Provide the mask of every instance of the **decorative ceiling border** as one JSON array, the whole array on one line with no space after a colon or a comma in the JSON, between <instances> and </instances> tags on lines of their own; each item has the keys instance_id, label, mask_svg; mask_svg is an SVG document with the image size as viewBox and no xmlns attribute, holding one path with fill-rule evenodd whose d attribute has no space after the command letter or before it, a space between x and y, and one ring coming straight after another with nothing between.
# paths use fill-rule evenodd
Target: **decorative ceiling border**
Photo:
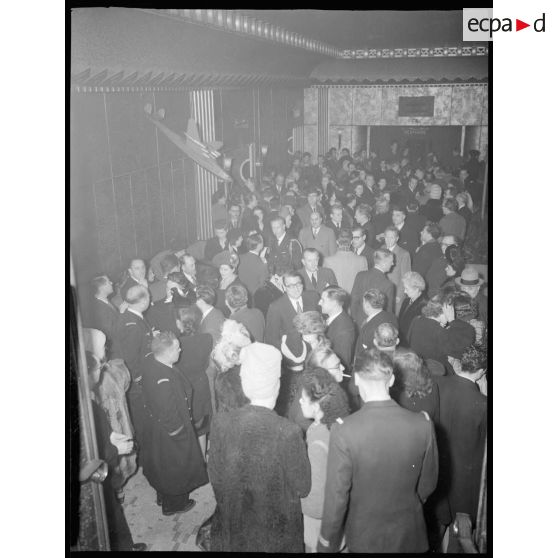
<instances>
[{"instance_id":1,"label":"decorative ceiling border","mask_svg":"<svg viewBox=\"0 0 558 558\"><path fill-rule=\"evenodd\" d=\"M340 58L349 59L366 59L389 58L408 58L451 57L488 56L488 47L483 45L476 45L474 46L450 47L414 48L376 49L358 50L346 49L341 52Z\"/></svg>"},{"instance_id":2,"label":"decorative ceiling border","mask_svg":"<svg viewBox=\"0 0 558 558\"><path fill-rule=\"evenodd\" d=\"M271 41L333 57L341 57L342 50L326 43L306 37L300 34L288 31L282 27L254 18L247 16L236 10L204 9L163 9L159 10L147 9L141 9L141 11L161 16L170 16L189 20L189 21L238 34L245 35L264 40Z\"/></svg>"},{"instance_id":3,"label":"decorative ceiling border","mask_svg":"<svg viewBox=\"0 0 558 558\"><path fill-rule=\"evenodd\" d=\"M155 70L146 72L105 68L85 68L72 72L70 80L73 91L82 93L163 91L187 91L193 88L206 87L225 87L262 86L276 84L300 85L304 86L310 83L309 78L299 78L288 75L283 76L279 75L219 74L174 73L169 71L161 71Z\"/></svg>"}]
</instances>

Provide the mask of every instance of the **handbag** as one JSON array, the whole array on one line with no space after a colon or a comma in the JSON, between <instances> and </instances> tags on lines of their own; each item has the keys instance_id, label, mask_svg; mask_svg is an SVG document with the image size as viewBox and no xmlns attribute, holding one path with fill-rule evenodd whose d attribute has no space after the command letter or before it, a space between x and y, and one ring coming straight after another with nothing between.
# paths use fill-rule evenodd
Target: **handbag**
<instances>
[{"instance_id":1,"label":"handbag","mask_svg":"<svg viewBox=\"0 0 558 558\"><path fill-rule=\"evenodd\" d=\"M213 516L210 516L200 527L197 533L196 538L196 545L203 551L210 552L211 534L211 527Z\"/></svg>"}]
</instances>

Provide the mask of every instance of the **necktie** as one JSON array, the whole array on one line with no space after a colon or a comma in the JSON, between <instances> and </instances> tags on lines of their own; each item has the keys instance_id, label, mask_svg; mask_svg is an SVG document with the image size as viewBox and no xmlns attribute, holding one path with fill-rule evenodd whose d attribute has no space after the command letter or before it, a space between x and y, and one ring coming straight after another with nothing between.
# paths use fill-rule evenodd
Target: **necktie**
<instances>
[{"instance_id":1,"label":"necktie","mask_svg":"<svg viewBox=\"0 0 558 558\"><path fill-rule=\"evenodd\" d=\"M303 311L302 307L299 300L298 302L297 300L296 306L297 310L297 314L301 314Z\"/></svg>"},{"instance_id":2,"label":"necktie","mask_svg":"<svg viewBox=\"0 0 558 558\"><path fill-rule=\"evenodd\" d=\"M314 287L317 288L317 286L316 273L312 273L311 276L311 281Z\"/></svg>"}]
</instances>

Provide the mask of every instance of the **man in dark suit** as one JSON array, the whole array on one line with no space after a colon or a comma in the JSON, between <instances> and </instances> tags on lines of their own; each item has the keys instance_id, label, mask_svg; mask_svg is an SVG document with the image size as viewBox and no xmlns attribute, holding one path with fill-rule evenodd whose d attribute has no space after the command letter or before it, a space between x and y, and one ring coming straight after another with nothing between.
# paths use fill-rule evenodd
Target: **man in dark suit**
<instances>
[{"instance_id":1,"label":"man in dark suit","mask_svg":"<svg viewBox=\"0 0 558 558\"><path fill-rule=\"evenodd\" d=\"M261 311L257 308L248 308L248 290L242 285L237 285L233 284L226 289L225 296L225 302L231 313L229 318L244 325L250 334L252 341L263 342L265 325L264 317Z\"/></svg>"},{"instance_id":2,"label":"man in dark suit","mask_svg":"<svg viewBox=\"0 0 558 558\"><path fill-rule=\"evenodd\" d=\"M179 305L172 299L175 292L181 297L183 301L182 305L187 305L186 300L191 300L192 304L196 299L195 291L186 292L185 289L187 285L187 281L182 272L175 272L169 273L166 283L166 297L152 304L146 312L146 318L151 327L159 332L170 331L178 337L182 334L176 323L177 317L174 309Z\"/></svg>"},{"instance_id":3,"label":"man in dark suit","mask_svg":"<svg viewBox=\"0 0 558 558\"><path fill-rule=\"evenodd\" d=\"M124 283L119 288L119 292L112 300L113 304L122 312L127 308L126 298L127 291L132 287L140 285L149 288L149 284L147 278L147 270L144 260L137 258L133 258L130 263L127 273L128 275Z\"/></svg>"},{"instance_id":4,"label":"man in dark suit","mask_svg":"<svg viewBox=\"0 0 558 558\"><path fill-rule=\"evenodd\" d=\"M256 233L249 236L245 239L245 244L248 251L240 255L240 259L238 269L238 276L241 282L246 286L252 297L258 288L263 287L269 275L268 265L264 262L259 255L263 249L264 243L262 235Z\"/></svg>"},{"instance_id":5,"label":"man in dark suit","mask_svg":"<svg viewBox=\"0 0 558 558\"><path fill-rule=\"evenodd\" d=\"M339 235L343 229L351 229L351 223L349 220L348 216L345 215L343 211L343 206L340 204L333 204L330 209L330 217L327 223L327 226L334 231L336 239L339 238Z\"/></svg>"},{"instance_id":6,"label":"man in dark suit","mask_svg":"<svg viewBox=\"0 0 558 558\"><path fill-rule=\"evenodd\" d=\"M167 278L170 273L180 271L180 260L173 254L168 254L161 259L160 266L162 275L161 279L155 281L149 285L149 288L152 304L165 299L167 295Z\"/></svg>"},{"instance_id":7,"label":"man in dark suit","mask_svg":"<svg viewBox=\"0 0 558 558\"><path fill-rule=\"evenodd\" d=\"M404 291L405 295L398 315L399 329L399 336L402 346L409 346L408 336L412 321L418 316L422 315L422 309L427 302L427 298L424 293L426 286L424 279L418 273L411 271L403 276Z\"/></svg>"},{"instance_id":8,"label":"man in dark suit","mask_svg":"<svg viewBox=\"0 0 558 558\"><path fill-rule=\"evenodd\" d=\"M156 490L158 499L161 503L163 516L189 511L195 504L189 497L189 493L208 482L208 478L204 460L192 421L192 411L193 391L191 385L175 366L180 354L180 344L175 335L169 332L163 332L153 340L153 353L144 361L142 369L146 415L145 432L145 449L143 471L151 486Z\"/></svg>"},{"instance_id":9,"label":"man in dark suit","mask_svg":"<svg viewBox=\"0 0 558 558\"><path fill-rule=\"evenodd\" d=\"M298 272L303 279L305 291L316 291L320 293L330 285L337 285L337 280L333 271L329 268L319 267L320 254L316 249L308 248L303 251L303 257L302 261L303 267Z\"/></svg>"},{"instance_id":10,"label":"man in dark suit","mask_svg":"<svg viewBox=\"0 0 558 558\"><path fill-rule=\"evenodd\" d=\"M417 230L407 223L407 215L405 210L400 206L392 206L392 222L399 232L399 239L398 243L400 247L407 251L412 258L416 251L419 245L419 241L420 231L423 227Z\"/></svg>"},{"instance_id":11,"label":"man in dark suit","mask_svg":"<svg viewBox=\"0 0 558 558\"><path fill-rule=\"evenodd\" d=\"M444 254L437 239L441 236L441 231L437 223L428 222L420 233L421 245L416 251L412 259L412 270L418 273L425 278L433 262Z\"/></svg>"},{"instance_id":12,"label":"man in dark suit","mask_svg":"<svg viewBox=\"0 0 558 558\"><path fill-rule=\"evenodd\" d=\"M416 200L407 204L406 208L407 214L405 220L405 224L412 230L416 232L416 237L418 240L420 236L420 232L426 224L427 220L425 216L419 213L419 204ZM417 240L417 246L421 243Z\"/></svg>"},{"instance_id":13,"label":"man in dark suit","mask_svg":"<svg viewBox=\"0 0 558 558\"><path fill-rule=\"evenodd\" d=\"M119 317L116 333L116 341L113 353L113 358L123 358L131 376L131 383L127 394L127 398L130 415L140 449L143 441L144 409L144 403L141 382L141 367L146 356L151 351L152 329L143 316L150 304L150 296L148 290L140 285L129 288L126 295L127 308Z\"/></svg>"},{"instance_id":14,"label":"man in dark suit","mask_svg":"<svg viewBox=\"0 0 558 558\"><path fill-rule=\"evenodd\" d=\"M448 356L460 355L464 349L475 341L476 335L474 327L461 319L456 319L454 308L450 304L444 303L438 296L426 303L422 310L422 315L413 320L408 335L408 341L411 349L425 360L430 359L441 362L449 371Z\"/></svg>"},{"instance_id":15,"label":"man in dark suit","mask_svg":"<svg viewBox=\"0 0 558 558\"><path fill-rule=\"evenodd\" d=\"M231 203L228 210L228 216L227 223L229 232L236 229L241 229L241 206L236 203Z\"/></svg>"},{"instance_id":16,"label":"man in dark suit","mask_svg":"<svg viewBox=\"0 0 558 558\"><path fill-rule=\"evenodd\" d=\"M204 251L204 258L206 262L211 262L214 256L215 256L221 252L228 249L228 243L227 234L228 230L226 221L222 220L217 220L213 226L215 236L207 240Z\"/></svg>"},{"instance_id":17,"label":"man in dark suit","mask_svg":"<svg viewBox=\"0 0 558 558\"><path fill-rule=\"evenodd\" d=\"M356 384L364 404L360 410L331 427L324 503L320 535L318 541L318 552L338 552L344 533L349 552L372 553L425 553L428 549L428 541L422 506L436 486L438 475L438 454L433 425L427 414L412 412L402 408L390 398L389 389L394 383L392 359L383 352L374 349L364 353L355 363Z\"/></svg>"},{"instance_id":18,"label":"man in dark suit","mask_svg":"<svg viewBox=\"0 0 558 558\"><path fill-rule=\"evenodd\" d=\"M275 301L271 303L268 309L266 320L266 325L264 338L266 343L273 345L280 349L282 336L294 329L293 320L296 314L312 310L318 310L319 294L315 291L304 291L303 281L299 274L295 272L288 272L283 275L283 282L285 290L285 294Z\"/></svg>"},{"instance_id":19,"label":"man in dark suit","mask_svg":"<svg viewBox=\"0 0 558 558\"><path fill-rule=\"evenodd\" d=\"M390 271L394 264L394 259L393 255L389 250L380 248L374 252L374 267L366 271L362 271L357 274L351 295L351 314L360 330L365 317L364 311L362 307L362 298L365 292L374 287L386 295L386 310L393 313L395 306L395 285L385 275Z\"/></svg>"},{"instance_id":20,"label":"man in dark suit","mask_svg":"<svg viewBox=\"0 0 558 558\"><path fill-rule=\"evenodd\" d=\"M218 341L221 334L221 328L225 318L222 312L218 309L214 307L216 296L214 289L207 285L202 285L196 289L196 297L197 295L196 305L202 313L202 316L199 328L199 333L210 333L213 338L214 346Z\"/></svg>"},{"instance_id":21,"label":"man in dark suit","mask_svg":"<svg viewBox=\"0 0 558 558\"><path fill-rule=\"evenodd\" d=\"M84 324L88 327L102 331L105 335L109 346L109 350L112 350L114 344L119 314L118 311L107 298L114 292L112 281L105 275L94 278L91 282L93 297L91 308L91 315L89 320Z\"/></svg>"},{"instance_id":22,"label":"man in dark suit","mask_svg":"<svg viewBox=\"0 0 558 558\"><path fill-rule=\"evenodd\" d=\"M377 327L383 323L392 323L397 329L398 325L398 320L392 312L388 312L384 310L386 303L386 295L376 288L373 288L366 291L363 296L361 302L366 319L362 325L356 344L354 353L356 357L362 352L373 348L374 335Z\"/></svg>"},{"instance_id":23,"label":"man in dark suit","mask_svg":"<svg viewBox=\"0 0 558 558\"><path fill-rule=\"evenodd\" d=\"M437 377L440 396L440 431L438 438L440 457L440 479L433 499L436 503L438 510L445 510L447 515L437 514L445 525L454 521L457 512L469 514L474 527L477 513L483 458L486 445L487 419L487 397L480 393L477 382L486 372L486 350L472 344L463 353L460 359L449 359L456 374Z\"/></svg>"},{"instance_id":24,"label":"man in dark suit","mask_svg":"<svg viewBox=\"0 0 558 558\"><path fill-rule=\"evenodd\" d=\"M352 364L356 333L355 325L353 321L344 310L344 307L347 303L349 299L349 294L341 288L336 286L332 286L327 288L322 292L319 304L323 314L327 316L326 325L327 325L326 334L327 338L331 341L333 351L340 359L346 370L350 370Z\"/></svg>"},{"instance_id":25,"label":"man in dark suit","mask_svg":"<svg viewBox=\"0 0 558 558\"><path fill-rule=\"evenodd\" d=\"M356 255L365 257L368 265L368 269L372 269L374 266L374 250L366 243L367 233L366 229L360 226L352 228L352 245L353 251Z\"/></svg>"},{"instance_id":26,"label":"man in dark suit","mask_svg":"<svg viewBox=\"0 0 558 558\"><path fill-rule=\"evenodd\" d=\"M273 235L270 238L270 242L266 257L270 274L274 274L282 272L285 270L294 270L300 268L302 257L302 248L298 240L290 236L286 229L285 219L279 215L273 219L270 223Z\"/></svg>"},{"instance_id":27,"label":"man in dark suit","mask_svg":"<svg viewBox=\"0 0 558 558\"><path fill-rule=\"evenodd\" d=\"M371 220L372 216L372 209L368 204L361 203L355 208L355 212L354 219L358 226L364 229L366 233L366 244L373 249L376 241L375 236L375 228Z\"/></svg>"},{"instance_id":28,"label":"man in dark suit","mask_svg":"<svg viewBox=\"0 0 558 558\"><path fill-rule=\"evenodd\" d=\"M184 254L181 258L181 270L187 281L186 290L194 289L197 285L197 276L196 259L192 255L188 254Z\"/></svg>"}]
</instances>

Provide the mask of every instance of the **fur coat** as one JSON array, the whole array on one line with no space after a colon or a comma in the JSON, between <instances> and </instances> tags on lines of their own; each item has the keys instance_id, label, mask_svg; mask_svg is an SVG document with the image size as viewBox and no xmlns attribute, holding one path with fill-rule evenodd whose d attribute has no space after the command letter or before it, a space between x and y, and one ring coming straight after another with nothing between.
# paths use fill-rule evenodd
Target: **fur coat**
<instances>
[{"instance_id":1,"label":"fur coat","mask_svg":"<svg viewBox=\"0 0 558 558\"><path fill-rule=\"evenodd\" d=\"M241 408L225 413L219 413L213 418L208 464L208 470L216 500L216 510L213 517L211 535L211 551L300 553L304 552L303 525L300 498L307 496L311 487L310 465L300 428L271 410L260 406L247 405Z\"/></svg>"}]
</instances>

